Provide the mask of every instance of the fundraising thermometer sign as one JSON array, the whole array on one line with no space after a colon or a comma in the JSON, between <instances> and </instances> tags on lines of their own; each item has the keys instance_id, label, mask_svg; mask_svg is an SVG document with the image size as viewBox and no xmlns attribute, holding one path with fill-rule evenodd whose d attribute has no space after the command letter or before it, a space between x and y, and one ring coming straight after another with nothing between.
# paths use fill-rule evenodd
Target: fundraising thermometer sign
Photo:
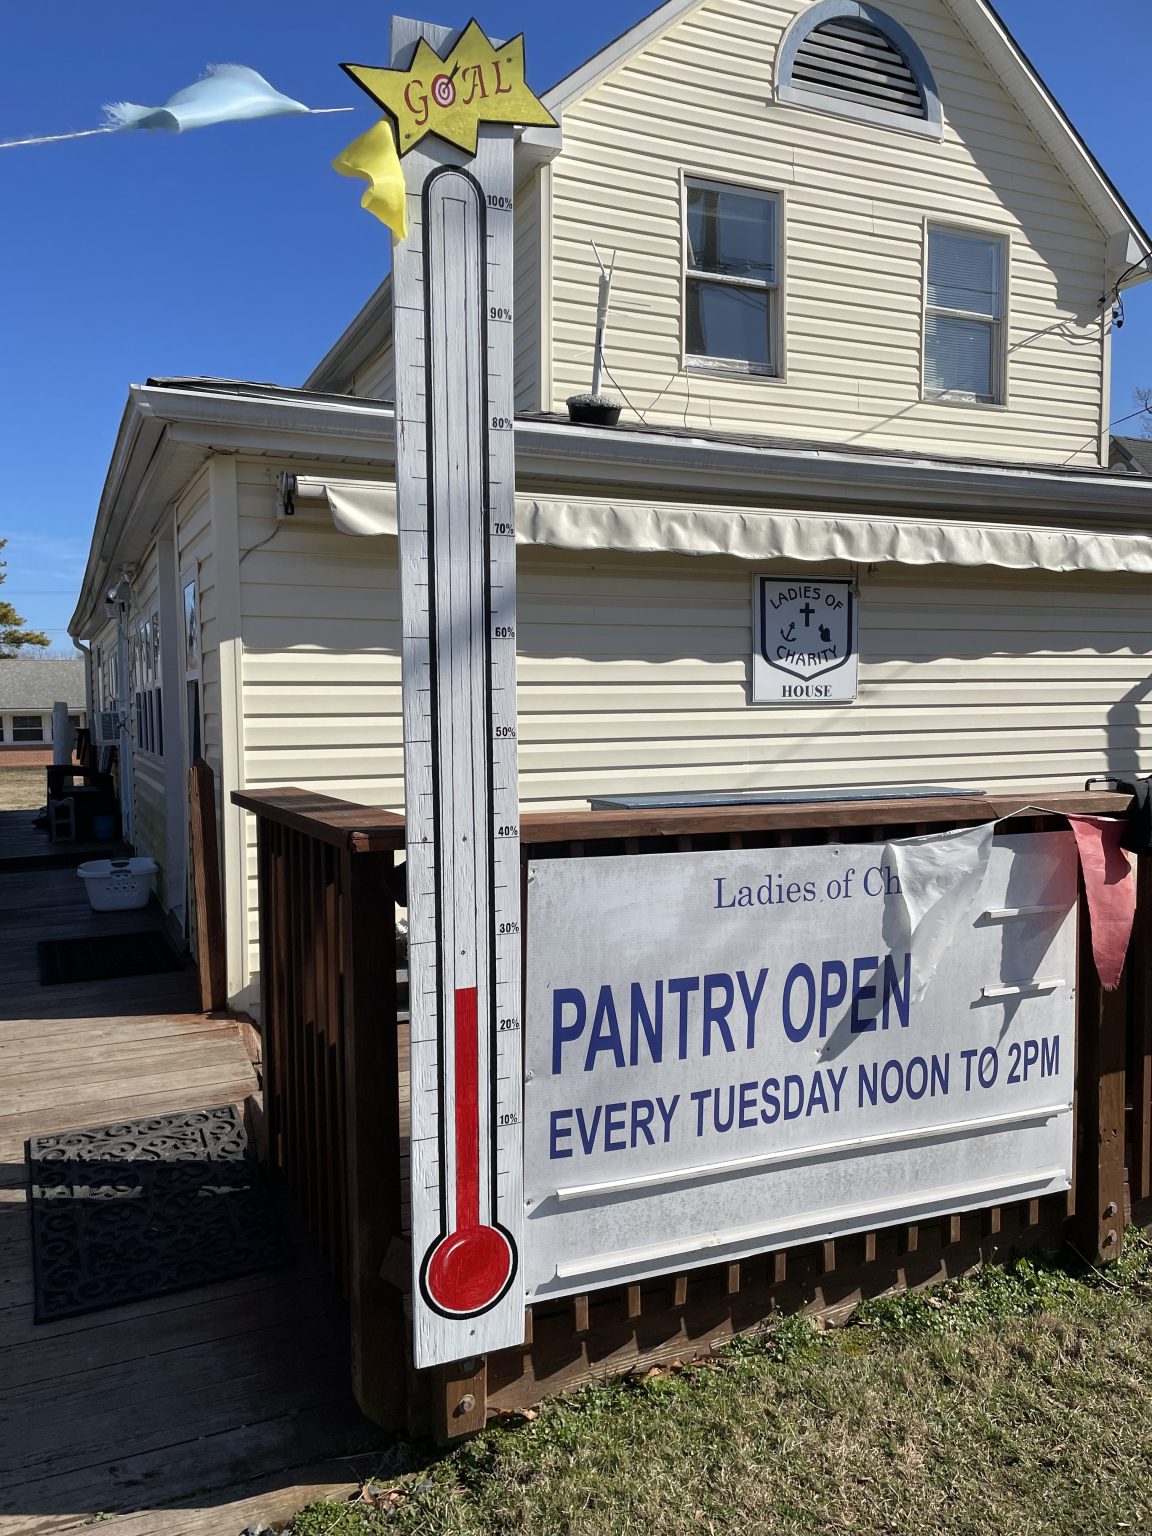
<instances>
[{"instance_id":1,"label":"fundraising thermometer sign","mask_svg":"<svg viewBox=\"0 0 1152 1536\"><path fill-rule=\"evenodd\" d=\"M395 69L352 71L396 121L407 189L409 238L395 247L393 280L397 435L397 501L403 621L403 684L411 1016L411 1196L414 1362L420 1368L523 1342L521 955L515 676L516 641L513 396L513 127L543 111L523 86L523 41L495 48L473 22L460 36L396 21L393 36Z\"/></svg>"}]
</instances>

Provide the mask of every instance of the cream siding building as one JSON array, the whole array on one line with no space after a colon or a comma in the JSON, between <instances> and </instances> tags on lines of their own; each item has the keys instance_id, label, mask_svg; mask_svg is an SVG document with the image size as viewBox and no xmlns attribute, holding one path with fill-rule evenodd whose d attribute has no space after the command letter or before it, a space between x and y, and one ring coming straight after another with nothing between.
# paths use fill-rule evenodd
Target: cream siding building
<instances>
[{"instance_id":1,"label":"cream siding building","mask_svg":"<svg viewBox=\"0 0 1152 1536\"><path fill-rule=\"evenodd\" d=\"M518 400L520 789L524 804L578 807L600 794L944 785L991 790L1076 788L1089 775L1147 766L1152 642L1151 482L1107 466L1109 291L1149 244L979 0L894 0L882 10L922 54L939 102L939 132L797 103L779 66L795 26L816 13L798 0L674 0L551 94L561 130L527 130L518 149L515 344ZM104 655L156 617L163 741L128 710L134 838L164 865L163 903L188 928L184 775L198 747L218 778L232 1002L256 1005L255 832L229 800L232 790L287 785L402 810L398 578L390 491L394 446L389 295L386 283L299 391L198 380L164 380L132 391L101 507L74 632ZM854 704L763 707L751 703L753 573L809 574L858 580L861 682ZM772 326L772 368L686 356L688 287L731 275L686 266L686 189L693 184L770 199L773 263L749 309ZM598 265L591 245L618 252L607 365L631 409L612 433L574 427L548 413L589 382ZM958 322L966 368L986 353L991 403L925 398L926 309ZM990 273L967 318L941 276L929 281L929 230L976 235ZM342 496L379 537L340 532ZM116 614L105 615L106 591L122 579ZM876 14L849 1L832 19Z\"/></svg>"}]
</instances>

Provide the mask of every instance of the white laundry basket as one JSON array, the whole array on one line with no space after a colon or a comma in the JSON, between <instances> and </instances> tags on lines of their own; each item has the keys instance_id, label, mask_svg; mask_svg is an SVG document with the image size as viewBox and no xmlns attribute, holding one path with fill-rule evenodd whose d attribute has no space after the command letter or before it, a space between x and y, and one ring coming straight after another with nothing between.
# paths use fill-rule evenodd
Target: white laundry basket
<instances>
[{"instance_id":1,"label":"white laundry basket","mask_svg":"<svg viewBox=\"0 0 1152 1536\"><path fill-rule=\"evenodd\" d=\"M76 871L85 884L90 905L96 911L129 910L143 908L148 904L152 878L157 872L158 865L150 858L133 857L121 859L106 859L87 862L80 865Z\"/></svg>"}]
</instances>

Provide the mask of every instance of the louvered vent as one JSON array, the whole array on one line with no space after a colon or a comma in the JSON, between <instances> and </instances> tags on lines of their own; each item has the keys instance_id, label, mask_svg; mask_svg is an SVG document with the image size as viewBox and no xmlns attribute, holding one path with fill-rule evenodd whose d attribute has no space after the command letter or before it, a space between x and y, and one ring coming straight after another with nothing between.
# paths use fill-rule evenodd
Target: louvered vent
<instances>
[{"instance_id":1,"label":"louvered vent","mask_svg":"<svg viewBox=\"0 0 1152 1536\"><path fill-rule=\"evenodd\" d=\"M827 21L813 29L800 45L792 66L792 86L912 118L928 118L923 90L902 53L884 33L868 22L845 18Z\"/></svg>"}]
</instances>

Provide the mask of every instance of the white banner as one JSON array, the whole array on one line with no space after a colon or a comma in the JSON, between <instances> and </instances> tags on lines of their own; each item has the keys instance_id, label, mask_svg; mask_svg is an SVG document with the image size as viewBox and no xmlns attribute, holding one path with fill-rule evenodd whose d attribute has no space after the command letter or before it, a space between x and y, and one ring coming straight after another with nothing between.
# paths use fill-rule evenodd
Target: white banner
<instances>
[{"instance_id":1,"label":"white banner","mask_svg":"<svg viewBox=\"0 0 1152 1536\"><path fill-rule=\"evenodd\" d=\"M921 950L900 885L901 845L841 845L533 862L528 897L525 1120L526 1276L529 1297L567 1294L805 1242L1059 1191L1071 1182L1077 862L1070 833L968 839L974 871L954 870L943 894L951 931L947 945L930 944L931 978L918 976ZM940 840L954 866L961 839Z\"/></svg>"}]
</instances>

